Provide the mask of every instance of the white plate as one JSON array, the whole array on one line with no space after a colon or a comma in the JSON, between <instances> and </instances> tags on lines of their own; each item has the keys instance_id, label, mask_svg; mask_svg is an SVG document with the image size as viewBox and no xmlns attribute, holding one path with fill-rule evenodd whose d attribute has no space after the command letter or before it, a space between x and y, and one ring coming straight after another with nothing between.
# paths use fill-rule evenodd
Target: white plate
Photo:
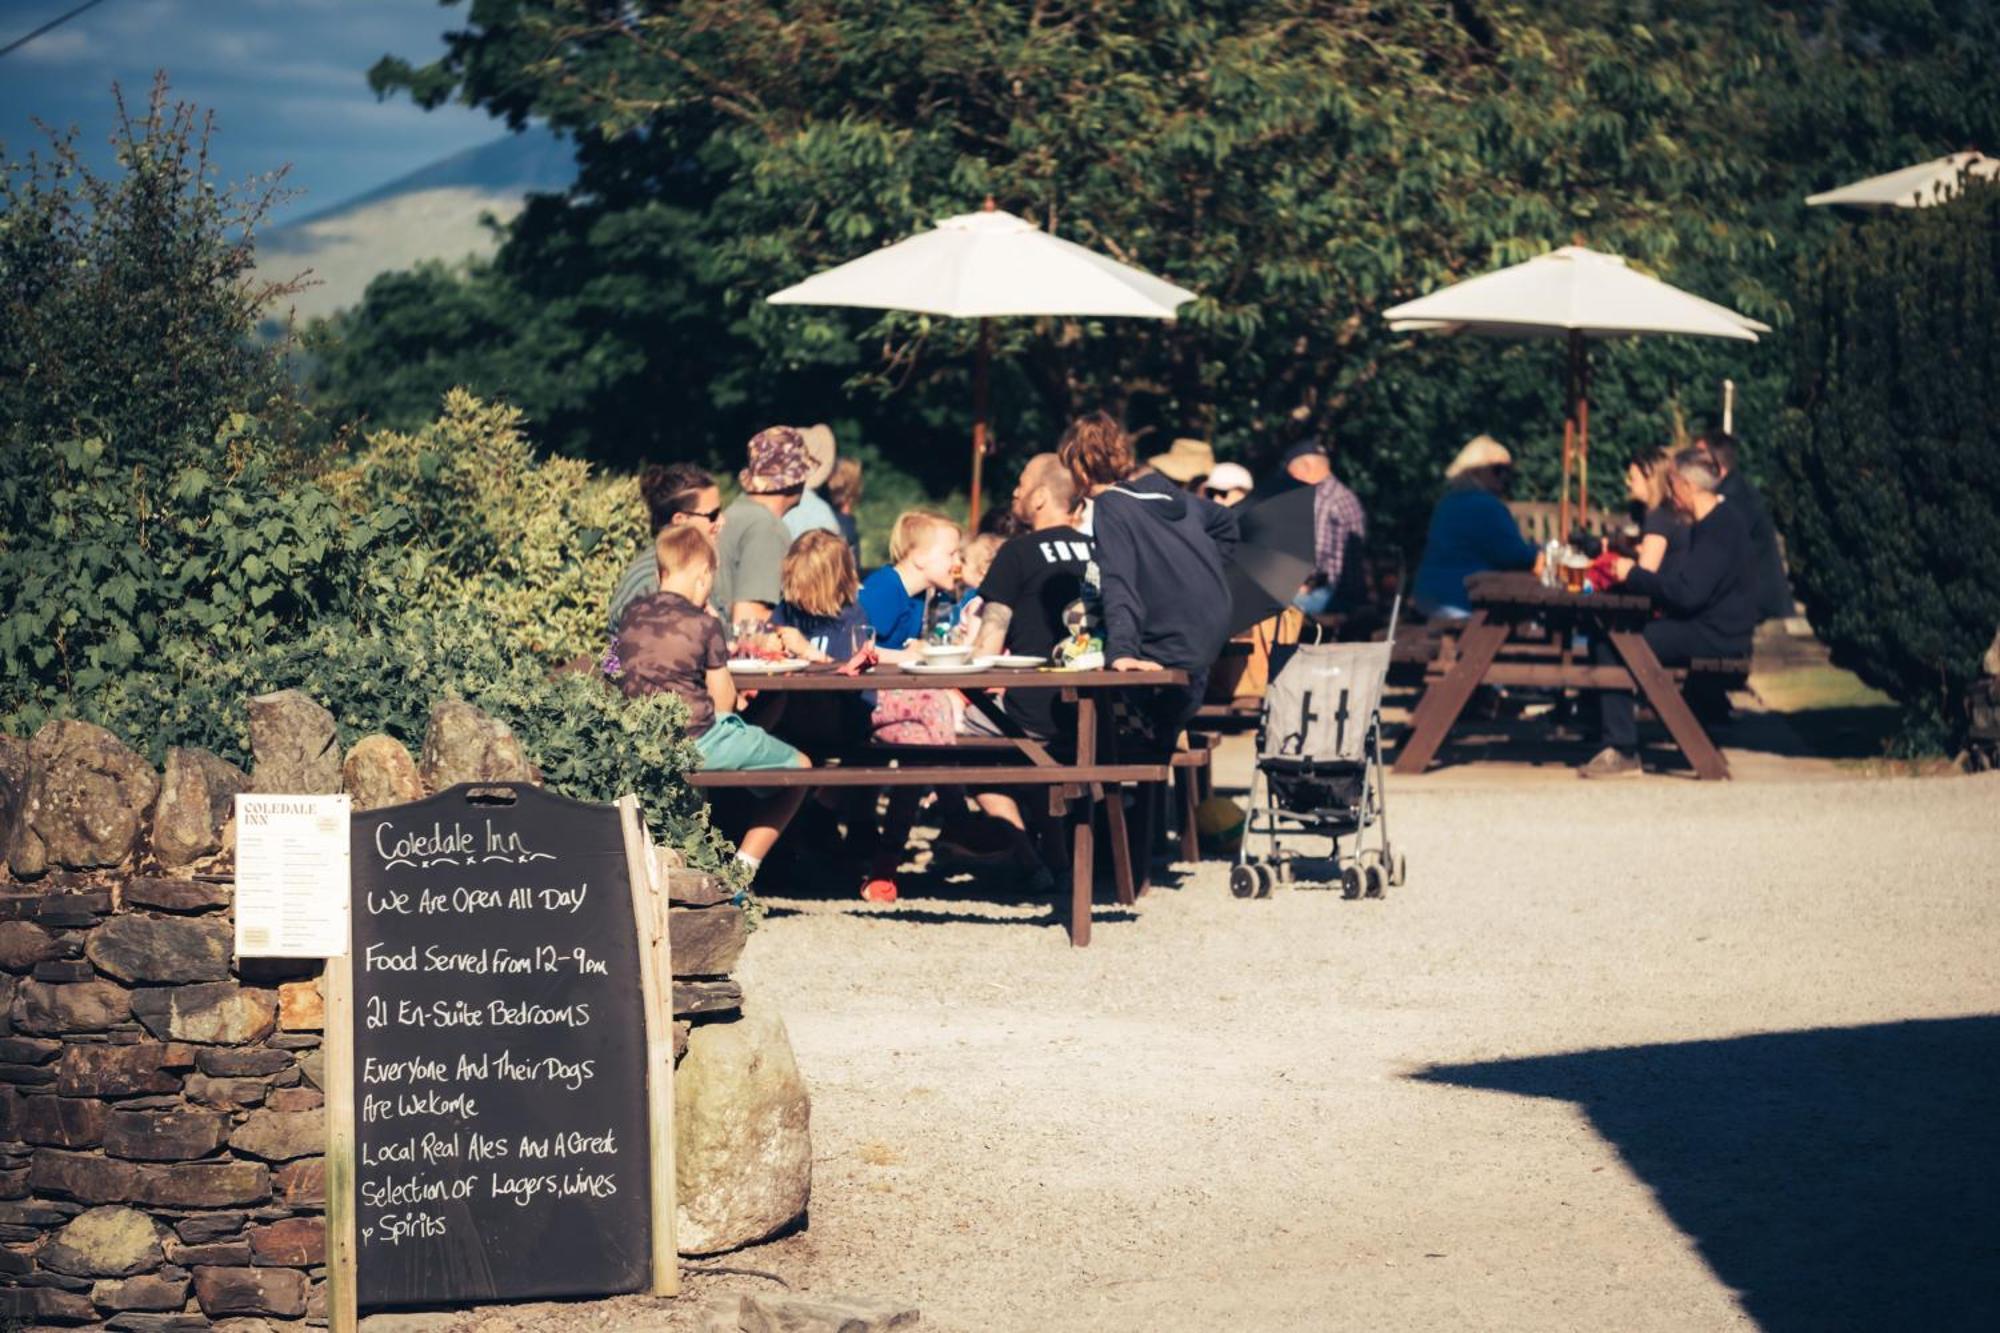
<instances>
[{"instance_id":1,"label":"white plate","mask_svg":"<svg viewBox=\"0 0 2000 1333\"><path fill-rule=\"evenodd\" d=\"M901 669L906 672L922 675L943 675L971 673L982 669L976 664L969 661L953 661L951 662L908 662L901 664Z\"/></svg>"},{"instance_id":2,"label":"white plate","mask_svg":"<svg viewBox=\"0 0 2000 1333\"><path fill-rule=\"evenodd\" d=\"M751 674L785 674L803 670L810 664L801 660L788 660L772 661L754 658L729 659L727 668L734 673Z\"/></svg>"},{"instance_id":3,"label":"white plate","mask_svg":"<svg viewBox=\"0 0 2000 1333\"><path fill-rule=\"evenodd\" d=\"M984 657L974 659L974 665L982 669L1020 669L1035 668L1047 665L1044 659L1030 655L1013 654Z\"/></svg>"}]
</instances>

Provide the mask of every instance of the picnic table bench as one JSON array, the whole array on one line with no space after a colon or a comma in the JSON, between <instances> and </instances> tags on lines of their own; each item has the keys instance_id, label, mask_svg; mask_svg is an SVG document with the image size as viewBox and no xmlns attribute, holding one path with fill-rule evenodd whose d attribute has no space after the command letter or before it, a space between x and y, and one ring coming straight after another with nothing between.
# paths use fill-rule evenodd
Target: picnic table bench
<instances>
[{"instance_id":1,"label":"picnic table bench","mask_svg":"<svg viewBox=\"0 0 2000 1333\"><path fill-rule=\"evenodd\" d=\"M1584 594L1545 585L1531 573L1489 571L1466 580L1473 612L1427 671L1427 683L1393 767L1398 774L1418 775L1427 768L1475 690L1482 684L1572 689L1636 691L1649 703L1700 779L1727 779L1728 764L1689 707L1679 685L1691 676L1712 675L1725 678L1747 674L1748 661L1704 659L1677 670L1663 667L1642 634L1655 609L1647 596L1615 592ZM1574 643L1578 631L1607 640L1620 660L1614 664L1581 660ZM1547 627L1548 637L1537 642L1526 633L1534 624Z\"/></svg>"},{"instance_id":2,"label":"picnic table bench","mask_svg":"<svg viewBox=\"0 0 2000 1333\"><path fill-rule=\"evenodd\" d=\"M1072 817L1069 939L1076 948L1089 945L1095 852L1093 820L1096 805L1103 804L1118 902L1130 906L1138 900L1141 876L1135 876L1121 790L1125 784L1165 783L1173 776L1170 763L1125 763L1118 760L1119 741L1105 705L1116 691L1187 684L1182 671L1141 672L1030 670L986 670L946 674L912 673L887 665L871 672L847 676L827 666L786 673L732 672L738 690L807 695L906 689L959 690L1003 735L960 738L953 744L865 746L863 757L895 762L856 762L853 754L810 769L694 772L687 780L698 789L821 787L1045 787L1052 818ZM1076 754L1067 762L1021 731L989 698L994 690L1053 689L1076 706Z\"/></svg>"}]
</instances>

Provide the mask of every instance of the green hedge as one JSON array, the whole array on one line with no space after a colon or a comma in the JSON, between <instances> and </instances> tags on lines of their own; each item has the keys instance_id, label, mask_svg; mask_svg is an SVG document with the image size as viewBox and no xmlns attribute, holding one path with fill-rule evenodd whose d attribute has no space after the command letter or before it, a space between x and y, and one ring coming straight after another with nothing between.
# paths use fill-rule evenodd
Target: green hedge
<instances>
[{"instance_id":1,"label":"green hedge","mask_svg":"<svg viewBox=\"0 0 2000 1333\"><path fill-rule=\"evenodd\" d=\"M2000 186L1984 186L1943 207L1896 211L1843 231L1804 277L1792 402L1782 419L1772 491L1799 595L1836 661L1896 698L1906 709L1905 744L1911 748L1955 747L1967 726L1966 695L2000 619L2000 279Z\"/></svg>"}]
</instances>

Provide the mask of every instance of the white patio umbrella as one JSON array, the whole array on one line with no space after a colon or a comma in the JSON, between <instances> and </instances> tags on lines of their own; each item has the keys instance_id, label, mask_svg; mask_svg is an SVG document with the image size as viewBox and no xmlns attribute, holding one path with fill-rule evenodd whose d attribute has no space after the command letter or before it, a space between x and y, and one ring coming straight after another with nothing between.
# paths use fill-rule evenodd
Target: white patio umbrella
<instances>
[{"instance_id":1,"label":"white patio umbrella","mask_svg":"<svg viewBox=\"0 0 2000 1333\"><path fill-rule=\"evenodd\" d=\"M988 433L988 379L991 350L990 318L1016 316L1093 316L1167 319L1196 294L1044 231L1025 219L997 209L990 197L982 211L942 219L935 228L818 274L766 298L771 304L836 306L905 311L980 320L974 375L975 415L971 488L972 522L978 522L983 461Z\"/></svg>"},{"instance_id":2,"label":"white patio umbrella","mask_svg":"<svg viewBox=\"0 0 2000 1333\"><path fill-rule=\"evenodd\" d=\"M1577 246L1565 246L1532 260L1458 283L1383 312L1395 332L1431 330L1523 337L1560 336L1568 343L1568 374L1559 525L1569 532L1571 466L1578 472L1581 513L1588 516L1589 340L1653 334L1678 334L1754 342L1768 326L1631 269L1622 258Z\"/></svg>"},{"instance_id":3,"label":"white patio umbrella","mask_svg":"<svg viewBox=\"0 0 2000 1333\"><path fill-rule=\"evenodd\" d=\"M2000 160L1975 151L1961 152L1808 196L1804 202L1810 206L1842 205L1869 208L1911 208L1932 206L1947 201L1958 193L1967 179L2000 179Z\"/></svg>"}]
</instances>

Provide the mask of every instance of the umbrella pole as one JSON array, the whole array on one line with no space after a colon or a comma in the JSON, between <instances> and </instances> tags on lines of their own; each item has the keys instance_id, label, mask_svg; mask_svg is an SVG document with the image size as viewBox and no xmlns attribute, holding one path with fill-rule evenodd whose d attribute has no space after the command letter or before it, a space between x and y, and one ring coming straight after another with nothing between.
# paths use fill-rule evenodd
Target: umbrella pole
<instances>
[{"instance_id":1,"label":"umbrella pole","mask_svg":"<svg viewBox=\"0 0 2000 1333\"><path fill-rule=\"evenodd\" d=\"M1559 539L1566 542L1570 531L1570 515L1571 487L1575 440L1575 382L1574 347L1573 343L1566 350L1565 414L1561 455L1558 530Z\"/></svg>"},{"instance_id":2,"label":"umbrella pole","mask_svg":"<svg viewBox=\"0 0 2000 1333\"><path fill-rule=\"evenodd\" d=\"M1576 406L1579 491L1578 499L1579 525L1587 529L1590 525L1591 501L1589 489L1589 357L1588 348L1581 332L1572 332L1576 371Z\"/></svg>"},{"instance_id":3,"label":"umbrella pole","mask_svg":"<svg viewBox=\"0 0 2000 1333\"><path fill-rule=\"evenodd\" d=\"M974 404L975 414L967 534L977 533L981 517L983 460L987 448L989 400L989 368L991 349L990 319L982 317L979 321L979 332L974 369Z\"/></svg>"}]
</instances>

